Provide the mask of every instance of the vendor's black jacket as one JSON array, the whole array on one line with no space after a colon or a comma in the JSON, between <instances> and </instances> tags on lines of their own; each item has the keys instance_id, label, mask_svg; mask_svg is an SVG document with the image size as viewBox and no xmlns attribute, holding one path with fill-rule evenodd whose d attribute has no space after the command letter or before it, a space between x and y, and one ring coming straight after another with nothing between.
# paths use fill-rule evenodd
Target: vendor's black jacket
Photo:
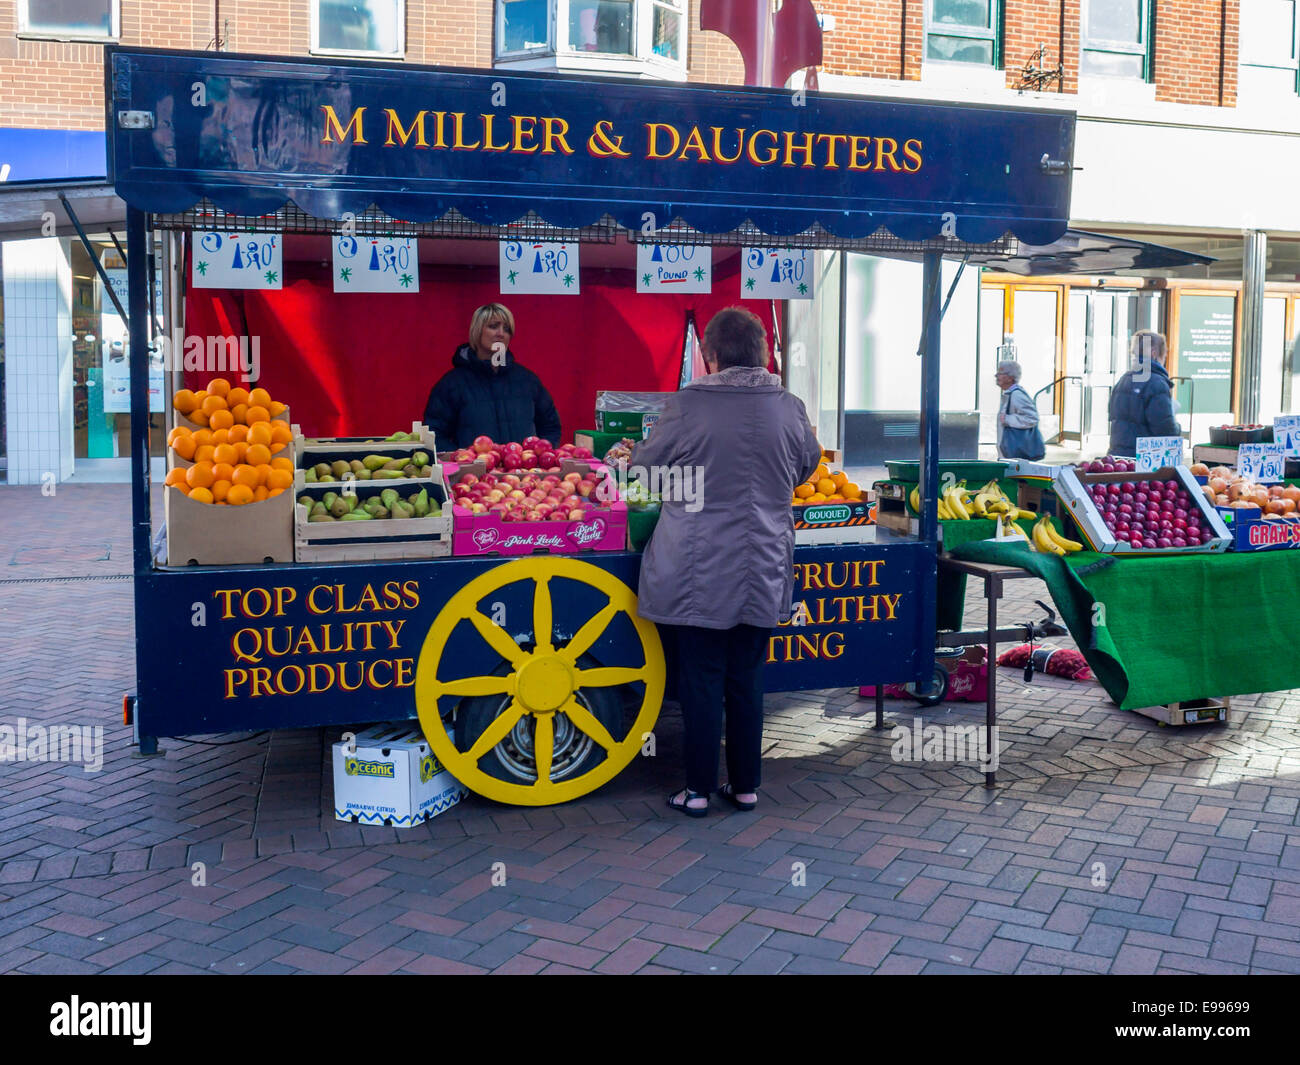
<instances>
[{"instance_id":1,"label":"vendor's black jacket","mask_svg":"<svg viewBox=\"0 0 1300 1065\"><path fill-rule=\"evenodd\" d=\"M1182 432L1174 413L1171 382L1164 367L1152 360L1149 375L1132 370L1124 374L1114 387L1110 399L1110 454L1127 457L1136 455L1136 440L1140 437L1177 436Z\"/></svg>"},{"instance_id":2,"label":"vendor's black jacket","mask_svg":"<svg viewBox=\"0 0 1300 1065\"><path fill-rule=\"evenodd\" d=\"M453 356L452 369L441 378L431 390L424 413L424 423L434 432L439 450L468 447L478 435L487 435L497 442L521 441L528 436L538 436L558 445L561 434L561 423L553 400L537 375L517 362L511 352L507 351L505 366L494 367L490 361L479 359L469 344L462 344Z\"/></svg>"}]
</instances>

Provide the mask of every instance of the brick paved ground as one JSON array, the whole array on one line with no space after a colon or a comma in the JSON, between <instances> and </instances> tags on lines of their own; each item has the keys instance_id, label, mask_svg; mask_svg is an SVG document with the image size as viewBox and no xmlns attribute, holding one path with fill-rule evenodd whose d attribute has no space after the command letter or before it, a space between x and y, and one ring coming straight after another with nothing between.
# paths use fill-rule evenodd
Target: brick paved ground
<instances>
[{"instance_id":1,"label":"brick paved ground","mask_svg":"<svg viewBox=\"0 0 1300 1065\"><path fill-rule=\"evenodd\" d=\"M165 758L137 758L117 712L121 694L132 686L132 615L128 552L125 486L63 487L52 500L31 489L0 488L0 721L103 723L106 755L101 773L47 763L0 764L0 971L47 972L1130 972L1300 973L1300 692L1235 700L1231 726L1172 730L1112 707L1098 687L1002 671L1003 788L987 794L973 766L893 763L889 735L870 730L870 703L842 690L770 698L766 782L760 811L688 820L661 806L678 777L681 721L669 712L660 720L658 758L643 759L598 794L563 807L520 811L475 799L411 831L346 826L331 819L330 736L316 729L252 737L213 737L224 747L165 740ZM925 709L890 703L899 718L943 724L982 720L982 706ZM1045 589L1026 580L1002 616L1023 621ZM506 885L491 886L494 862L505 863ZM202 861L207 884L191 883ZM972 621L983 604L970 595Z\"/></svg>"}]
</instances>

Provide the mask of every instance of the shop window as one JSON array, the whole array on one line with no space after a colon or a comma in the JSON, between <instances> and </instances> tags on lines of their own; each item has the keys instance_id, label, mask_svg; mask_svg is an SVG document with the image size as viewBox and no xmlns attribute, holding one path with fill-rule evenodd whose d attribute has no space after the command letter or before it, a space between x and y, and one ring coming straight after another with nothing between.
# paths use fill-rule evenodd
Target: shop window
<instances>
[{"instance_id":1,"label":"shop window","mask_svg":"<svg viewBox=\"0 0 1300 1065\"><path fill-rule=\"evenodd\" d=\"M1127 78L1145 81L1151 78L1152 6L1149 0L1083 0L1081 12L1081 74Z\"/></svg>"},{"instance_id":2,"label":"shop window","mask_svg":"<svg viewBox=\"0 0 1300 1065\"><path fill-rule=\"evenodd\" d=\"M1273 94L1296 94L1300 89L1300 14L1296 0L1251 0L1241 5L1240 56L1242 89L1247 92L1258 90Z\"/></svg>"},{"instance_id":3,"label":"shop window","mask_svg":"<svg viewBox=\"0 0 1300 1065\"><path fill-rule=\"evenodd\" d=\"M999 67L1001 63L1002 0L928 0L926 7L926 60Z\"/></svg>"},{"instance_id":4,"label":"shop window","mask_svg":"<svg viewBox=\"0 0 1300 1065\"><path fill-rule=\"evenodd\" d=\"M638 66L648 73L657 65L673 65L666 73L685 75L688 0L496 0L496 54L499 62L526 62L533 68L577 69L635 73Z\"/></svg>"},{"instance_id":5,"label":"shop window","mask_svg":"<svg viewBox=\"0 0 1300 1065\"><path fill-rule=\"evenodd\" d=\"M119 6L117 0L19 0L19 34L70 39L108 40L119 36Z\"/></svg>"},{"instance_id":6,"label":"shop window","mask_svg":"<svg viewBox=\"0 0 1300 1065\"><path fill-rule=\"evenodd\" d=\"M550 48L549 18L551 4L546 0L498 0L498 54L522 53Z\"/></svg>"},{"instance_id":7,"label":"shop window","mask_svg":"<svg viewBox=\"0 0 1300 1065\"><path fill-rule=\"evenodd\" d=\"M311 49L313 53L399 58L404 55L404 0L317 0L312 6Z\"/></svg>"}]
</instances>

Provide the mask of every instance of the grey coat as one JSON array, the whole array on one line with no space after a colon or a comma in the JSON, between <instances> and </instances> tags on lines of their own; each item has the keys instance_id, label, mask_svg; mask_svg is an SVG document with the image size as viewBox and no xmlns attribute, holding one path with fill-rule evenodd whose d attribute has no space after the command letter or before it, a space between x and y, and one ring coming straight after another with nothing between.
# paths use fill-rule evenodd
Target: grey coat
<instances>
[{"instance_id":1,"label":"grey coat","mask_svg":"<svg viewBox=\"0 0 1300 1065\"><path fill-rule=\"evenodd\" d=\"M813 473L822 455L801 400L783 388L778 377L761 368L733 367L694 382L669 398L651 436L634 448L630 464L662 477L665 468L690 474L703 471L693 495L679 491L671 501L665 492L661 516L643 556L639 584L639 615L655 622L724 630L742 624L771 628L790 617L792 603L794 534L791 501L794 487Z\"/></svg>"}]
</instances>

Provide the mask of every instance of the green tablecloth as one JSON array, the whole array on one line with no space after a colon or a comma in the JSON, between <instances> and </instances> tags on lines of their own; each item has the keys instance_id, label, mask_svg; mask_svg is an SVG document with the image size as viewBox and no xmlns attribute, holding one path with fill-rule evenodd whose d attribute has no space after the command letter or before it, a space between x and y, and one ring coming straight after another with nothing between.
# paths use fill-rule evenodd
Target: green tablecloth
<instances>
[{"instance_id":1,"label":"green tablecloth","mask_svg":"<svg viewBox=\"0 0 1300 1065\"><path fill-rule=\"evenodd\" d=\"M954 558L1019 566L1043 578L1064 622L1106 691L1121 708L1130 709L1200 698L1279 691L1300 687L1300 653L1296 646L1300 618L1300 550L1272 551L1124 559L1084 551L1064 558L1029 551L1025 545L970 542L951 550Z\"/></svg>"}]
</instances>

